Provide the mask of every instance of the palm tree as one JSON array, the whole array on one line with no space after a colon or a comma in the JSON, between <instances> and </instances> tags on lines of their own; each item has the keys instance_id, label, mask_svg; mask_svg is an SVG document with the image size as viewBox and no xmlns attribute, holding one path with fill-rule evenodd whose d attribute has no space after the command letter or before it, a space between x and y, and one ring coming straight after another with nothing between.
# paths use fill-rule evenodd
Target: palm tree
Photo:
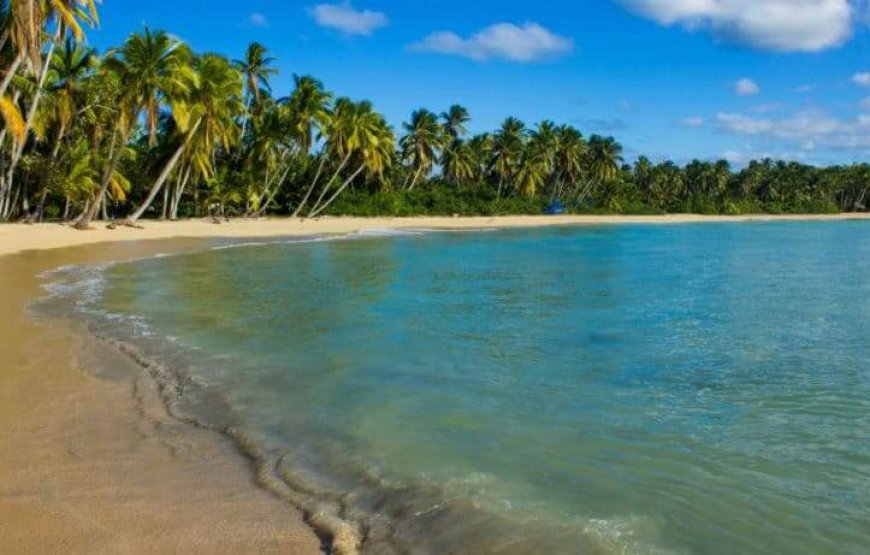
<instances>
[{"instance_id":1,"label":"palm tree","mask_svg":"<svg viewBox=\"0 0 870 555\"><path fill-rule=\"evenodd\" d=\"M264 105L260 115L253 119L253 141L247 163L252 164L263 177L263 187L254 193L248 211L249 215L262 216L277 195L290 172L299 161L300 148L297 115L289 103L273 103Z\"/></svg>"},{"instance_id":2,"label":"palm tree","mask_svg":"<svg viewBox=\"0 0 870 555\"><path fill-rule=\"evenodd\" d=\"M311 151L315 141L315 133L321 138L331 122L330 106L334 96L326 91L322 83L314 78L305 76L301 77L294 76L295 89L286 102L291 112L291 127L296 140L299 144L301 152L307 157ZM320 156L320 161L315 175L302 200L294 212L293 217L298 217L302 212L319 181L327 160L327 156Z\"/></svg>"},{"instance_id":3,"label":"palm tree","mask_svg":"<svg viewBox=\"0 0 870 555\"><path fill-rule=\"evenodd\" d=\"M515 186L518 193L523 194L530 198L535 196L538 190L544 183L549 172L549 165L543 151L536 151L530 150L520 163L514 179Z\"/></svg>"},{"instance_id":4,"label":"palm tree","mask_svg":"<svg viewBox=\"0 0 870 555\"><path fill-rule=\"evenodd\" d=\"M60 150L67 133L85 100L83 86L93 73L97 60L94 49L84 47L67 37L61 50L55 51L52 58L45 88L47 96L40 111L40 125L53 127L55 131L54 142L49 162L49 171L53 170L58 158ZM42 220L45 202L49 189L48 184L43 184L36 209L27 219L32 222Z\"/></svg>"},{"instance_id":5,"label":"palm tree","mask_svg":"<svg viewBox=\"0 0 870 555\"><path fill-rule=\"evenodd\" d=\"M468 142L468 146L472 154L475 165L475 174L481 176L485 176L489 173L490 167L490 163L493 157L494 145L494 136L488 133L473 136Z\"/></svg>"},{"instance_id":6,"label":"palm tree","mask_svg":"<svg viewBox=\"0 0 870 555\"><path fill-rule=\"evenodd\" d=\"M337 154L343 154L344 166L350 160L356 160L357 167L328 200L322 203L318 202L308 217L317 217L364 171L368 171L369 175L378 179L383 179L384 173L391 163L396 141L392 130L381 115L375 112L369 102L354 103L341 98L333 125L337 128L330 137L332 142L331 149Z\"/></svg>"},{"instance_id":7,"label":"palm tree","mask_svg":"<svg viewBox=\"0 0 870 555\"><path fill-rule=\"evenodd\" d=\"M460 187L473 179L477 173L477 163L474 152L469 144L461 139L457 139L452 143L450 147L444 151L443 158L443 164L445 176L456 186Z\"/></svg>"},{"instance_id":8,"label":"palm tree","mask_svg":"<svg viewBox=\"0 0 870 555\"><path fill-rule=\"evenodd\" d=\"M516 118L508 117L494 137L492 167L498 179L498 191L497 198L500 198L505 184L510 184L523 151L526 137L525 124Z\"/></svg>"},{"instance_id":9,"label":"palm tree","mask_svg":"<svg viewBox=\"0 0 870 555\"><path fill-rule=\"evenodd\" d=\"M425 109L421 109L412 113L410 121L402 125L407 134L401 139L400 144L403 159L409 164L412 172L409 176L413 176L407 190L413 190L420 177L429 173L437 162L439 154L444 147L444 134L435 114Z\"/></svg>"},{"instance_id":10,"label":"palm tree","mask_svg":"<svg viewBox=\"0 0 870 555\"><path fill-rule=\"evenodd\" d=\"M27 142L27 136L34 124L55 48L68 29L79 42L84 38L79 19L93 25L97 22L96 8L93 0L18 0L9 3L10 10L6 37L12 39L13 46L19 46L17 56L0 86L0 98L4 94L24 56L29 62L36 77L35 90L23 120L23 127L17 116L15 102L9 102L4 98L0 104L0 110L16 140L1 188L0 214L4 218L8 217L12 208L11 193L14 187L13 181ZM54 29L43 63L42 54L42 32L54 22ZM23 195L26 210L27 196Z\"/></svg>"},{"instance_id":11,"label":"palm tree","mask_svg":"<svg viewBox=\"0 0 870 555\"><path fill-rule=\"evenodd\" d=\"M278 73L277 69L270 66L276 62L274 58L267 56L268 51L266 47L259 43L253 42L248 47L242 60L237 60L233 62L237 68L244 75L245 81L244 103L245 109L242 125L242 138L246 134L252 108L257 112L261 103L262 90L271 92L270 78Z\"/></svg>"},{"instance_id":12,"label":"palm tree","mask_svg":"<svg viewBox=\"0 0 870 555\"><path fill-rule=\"evenodd\" d=\"M583 169L583 164L587 151L587 144L581 133L573 127L567 126L561 126L556 130L557 138L557 148L553 160L553 167L556 183L554 197L558 198L562 195L566 183L575 187L579 185Z\"/></svg>"},{"instance_id":13,"label":"palm tree","mask_svg":"<svg viewBox=\"0 0 870 555\"><path fill-rule=\"evenodd\" d=\"M611 182L616 178L622 158L622 146L611 137L602 137L595 135L590 138L588 154L589 158L588 165L592 176L597 181L600 186Z\"/></svg>"},{"instance_id":14,"label":"palm tree","mask_svg":"<svg viewBox=\"0 0 870 555\"><path fill-rule=\"evenodd\" d=\"M11 0L3 3L6 9L2 34L0 38L0 48L4 47L7 43L11 43L15 55L9 65L5 68L3 81L0 85L0 96L4 95L14 76L23 62L28 61L34 72L39 73L43 65L42 47L43 41L43 33L52 21L56 25L53 43L60 39L65 31L69 30L79 43L84 39L82 23L92 26L97 25L99 21L95 0Z\"/></svg>"},{"instance_id":15,"label":"palm tree","mask_svg":"<svg viewBox=\"0 0 870 555\"><path fill-rule=\"evenodd\" d=\"M193 60L193 69L197 77L193 82L193 86L175 98L166 98L172 105L172 115L180 135L179 144L159 175L146 198L128 219L127 224L133 224L145 213L187 149L192 149L191 162L196 165L201 175L206 176L211 175L214 153L219 147L227 152L238 138L239 131L235 120L244 111L241 99L243 86L241 75L226 58L215 54L206 54Z\"/></svg>"},{"instance_id":16,"label":"palm tree","mask_svg":"<svg viewBox=\"0 0 870 555\"><path fill-rule=\"evenodd\" d=\"M98 196L75 225L79 230L88 228L109 185L124 150L132 135L140 115L144 112L151 145L156 141L157 124L160 108L168 101L175 101L187 94L196 83L197 76L190 64L192 55L185 45L162 31L153 32L146 27L143 33L131 35L120 49L111 51L103 63L103 70L114 73L123 85L118 100L117 118L108 159L106 163Z\"/></svg>"},{"instance_id":17,"label":"palm tree","mask_svg":"<svg viewBox=\"0 0 870 555\"><path fill-rule=\"evenodd\" d=\"M453 105L445 112L441 114L445 133L449 137L454 141L464 136L467 132L465 125L471 120L468 110L464 107L460 105Z\"/></svg>"}]
</instances>

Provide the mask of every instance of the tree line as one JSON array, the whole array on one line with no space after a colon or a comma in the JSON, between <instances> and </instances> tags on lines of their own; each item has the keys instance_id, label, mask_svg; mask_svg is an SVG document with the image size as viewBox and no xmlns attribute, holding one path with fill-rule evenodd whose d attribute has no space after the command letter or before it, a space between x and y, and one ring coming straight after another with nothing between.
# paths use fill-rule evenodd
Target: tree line
<instances>
[{"instance_id":1,"label":"tree line","mask_svg":"<svg viewBox=\"0 0 870 555\"><path fill-rule=\"evenodd\" d=\"M682 167L670 161L654 163L644 156L625 164L622 147L614 138L584 134L573 126L546 121L530 126L511 116L491 133L469 134L470 112L458 104L439 112L415 110L397 132L369 102L336 95L311 76L294 76L292 89L284 97L271 89L277 63L264 46L253 42L238 60L214 53L196 53L168 32L145 28L101 55L86 45L85 30L100 23L94 0L10 0L2 3L0 46L0 119L0 220L35 222L48 219L67 221L84 230L98 218L133 225L141 218L260 216L271 214L313 217L329 214L378 215L459 214L538 214L555 201L571 213L817 213L866 210L870 166L863 164L822 168L793 162L758 160L736 171L725 161L694 161Z\"/></svg>"}]
</instances>

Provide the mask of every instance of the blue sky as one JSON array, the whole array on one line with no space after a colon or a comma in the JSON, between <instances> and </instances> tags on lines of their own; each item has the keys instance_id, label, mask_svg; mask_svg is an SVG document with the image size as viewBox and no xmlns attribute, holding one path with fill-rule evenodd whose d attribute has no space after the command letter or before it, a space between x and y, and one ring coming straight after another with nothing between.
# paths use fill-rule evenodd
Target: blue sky
<instances>
[{"instance_id":1,"label":"blue sky","mask_svg":"<svg viewBox=\"0 0 870 555\"><path fill-rule=\"evenodd\" d=\"M544 119L573 124L585 133L614 134L625 146L628 160L645 153L654 160L729 159L739 166L750 158L768 155L814 163L843 163L870 159L870 13L866 0L604 0L531 2L519 0L449 0L422 2L399 0L312 1L264 0L219 3L203 0L103 0L101 30L90 32L90 43L102 50L145 25L169 30L200 51L216 51L238 58L251 40L263 42L277 58L281 74L273 80L276 94L288 93L294 73L315 75L337 94L372 100L397 128L415 108L424 107L441 112L454 102L467 106L474 117L472 132L489 131L511 114L531 124Z\"/></svg>"}]
</instances>

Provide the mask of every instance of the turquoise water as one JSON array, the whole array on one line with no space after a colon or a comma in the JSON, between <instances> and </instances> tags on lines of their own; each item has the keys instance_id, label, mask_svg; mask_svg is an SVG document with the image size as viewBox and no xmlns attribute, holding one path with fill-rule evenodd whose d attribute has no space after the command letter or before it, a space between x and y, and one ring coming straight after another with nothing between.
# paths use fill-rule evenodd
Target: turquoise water
<instances>
[{"instance_id":1,"label":"turquoise water","mask_svg":"<svg viewBox=\"0 0 870 555\"><path fill-rule=\"evenodd\" d=\"M95 329L141 345L149 354L179 366L221 404L208 410L200 399L189 409L245 429L275 460L286 479L306 493L336 503L340 516L360 527L370 553L867 553L870 537L870 226L862 223L714 224L710 225L599 227L457 233L429 233L251 246L140 261L108 268L91 308Z\"/></svg>"}]
</instances>

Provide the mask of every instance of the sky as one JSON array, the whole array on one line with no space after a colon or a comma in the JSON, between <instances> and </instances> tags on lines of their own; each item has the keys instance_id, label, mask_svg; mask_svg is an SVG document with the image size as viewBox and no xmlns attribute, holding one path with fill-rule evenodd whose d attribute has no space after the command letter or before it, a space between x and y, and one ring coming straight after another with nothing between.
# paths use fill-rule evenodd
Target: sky
<instances>
[{"instance_id":1,"label":"sky","mask_svg":"<svg viewBox=\"0 0 870 555\"><path fill-rule=\"evenodd\" d=\"M90 43L102 51L144 26L168 30L199 51L217 52L239 59L250 41L262 42L276 59L280 74L272 80L277 97L290 93L294 74L315 76L338 95L371 100L397 130L413 110L424 107L440 113L456 102L468 108L473 118L470 129L474 133L494 130L507 116L517 116L531 126L544 119L574 125L585 134L614 135L624 146L627 161L643 154L654 160L726 159L740 167L750 159L768 156L817 164L836 164L870 160L870 8L867 0L431 0L379 0L327 1L255 0L218 2L203 0L102 0L100 29L89 32Z\"/></svg>"}]
</instances>

